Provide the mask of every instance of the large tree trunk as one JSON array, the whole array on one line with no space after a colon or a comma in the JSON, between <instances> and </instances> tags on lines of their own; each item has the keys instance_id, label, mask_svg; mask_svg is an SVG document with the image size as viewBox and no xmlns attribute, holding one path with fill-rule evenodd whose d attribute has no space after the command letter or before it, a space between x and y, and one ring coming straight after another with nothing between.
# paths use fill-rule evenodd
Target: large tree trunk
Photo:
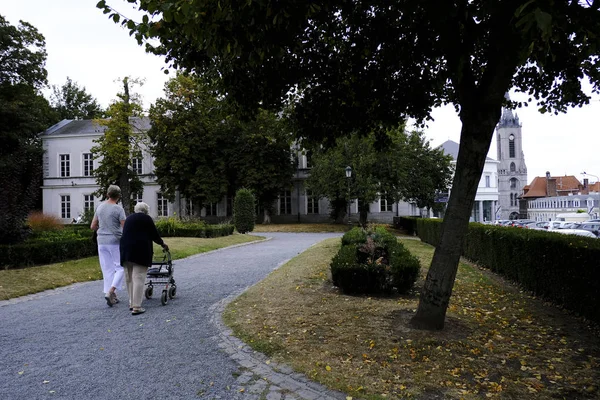
<instances>
[{"instance_id":1,"label":"large tree trunk","mask_svg":"<svg viewBox=\"0 0 600 400\"><path fill-rule=\"evenodd\" d=\"M468 228L469 221L475 197L495 127L500 115L501 106L498 102L497 111L485 113L469 113L476 118L469 118L464 116L465 112L461 113L462 124L460 147L448 207L441 228L441 240L435 250L433 259L425 282L416 314L409 323L417 329L437 330L443 329L447 310L453 287L462 250L463 241Z\"/></svg>"},{"instance_id":2,"label":"large tree trunk","mask_svg":"<svg viewBox=\"0 0 600 400\"><path fill-rule=\"evenodd\" d=\"M128 175L126 171L120 175L119 180L119 186L121 190L121 199L122 205L127 216L131 214L132 209L131 208L131 192Z\"/></svg>"}]
</instances>

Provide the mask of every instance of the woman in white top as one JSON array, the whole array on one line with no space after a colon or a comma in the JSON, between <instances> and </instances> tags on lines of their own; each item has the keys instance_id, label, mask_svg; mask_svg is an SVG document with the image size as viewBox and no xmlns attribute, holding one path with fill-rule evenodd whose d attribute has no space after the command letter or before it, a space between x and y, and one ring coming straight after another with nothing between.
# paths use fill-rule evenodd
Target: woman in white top
<instances>
[{"instance_id":1,"label":"woman in white top","mask_svg":"<svg viewBox=\"0 0 600 400\"><path fill-rule=\"evenodd\" d=\"M119 244L122 234L122 230L126 217L123 207L117 203L121 195L121 191L119 187L111 184L107 190L108 199L98 206L94 215L90 228L97 231L98 252L100 264L102 270L104 285L104 295L107 305L110 307L119 302L115 291L122 288L123 284L124 270L120 263L120 255Z\"/></svg>"}]
</instances>

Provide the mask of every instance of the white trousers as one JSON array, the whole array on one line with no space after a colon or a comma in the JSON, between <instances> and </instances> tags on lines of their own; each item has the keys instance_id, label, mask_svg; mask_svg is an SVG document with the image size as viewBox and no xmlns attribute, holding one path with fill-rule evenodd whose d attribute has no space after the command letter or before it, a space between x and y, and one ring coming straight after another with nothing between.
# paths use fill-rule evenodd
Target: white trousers
<instances>
[{"instance_id":1,"label":"white trousers","mask_svg":"<svg viewBox=\"0 0 600 400\"><path fill-rule=\"evenodd\" d=\"M124 270L120 263L120 248L118 244L112 245L98 245L98 251L100 264L103 276L104 288L104 293L107 294L113 286L118 289L122 289L123 286Z\"/></svg>"}]
</instances>

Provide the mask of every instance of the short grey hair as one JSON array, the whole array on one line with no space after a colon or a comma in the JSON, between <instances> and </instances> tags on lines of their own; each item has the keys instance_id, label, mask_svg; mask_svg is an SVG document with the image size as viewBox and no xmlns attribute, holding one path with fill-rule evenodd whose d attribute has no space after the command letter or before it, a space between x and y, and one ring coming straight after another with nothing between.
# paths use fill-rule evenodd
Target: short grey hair
<instances>
[{"instance_id":1,"label":"short grey hair","mask_svg":"<svg viewBox=\"0 0 600 400\"><path fill-rule=\"evenodd\" d=\"M137 213L142 213L147 215L149 212L149 205L143 202L139 202L135 205L134 210L134 212Z\"/></svg>"},{"instance_id":2,"label":"short grey hair","mask_svg":"<svg viewBox=\"0 0 600 400\"><path fill-rule=\"evenodd\" d=\"M121 190L119 186L115 185L110 185L107 190L107 196L112 199L115 199L120 197L121 195Z\"/></svg>"}]
</instances>

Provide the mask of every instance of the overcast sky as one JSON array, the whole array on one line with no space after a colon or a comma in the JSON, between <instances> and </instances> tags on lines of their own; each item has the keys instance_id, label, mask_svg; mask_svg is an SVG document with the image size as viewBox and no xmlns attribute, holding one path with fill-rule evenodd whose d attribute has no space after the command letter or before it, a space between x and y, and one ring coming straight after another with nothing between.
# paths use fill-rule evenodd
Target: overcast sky
<instances>
[{"instance_id":1,"label":"overcast sky","mask_svg":"<svg viewBox=\"0 0 600 400\"><path fill-rule=\"evenodd\" d=\"M96 0L0 0L0 12L13 26L23 19L35 26L46 38L48 80L50 85L63 85L68 77L82 86L105 107L113 100L120 89L117 79L126 76L145 78L146 83L138 92L143 96L145 108L162 96L164 84L169 77L162 72L165 65L161 58L146 53L126 31L111 21L100 10L95 8ZM597 95L589 106L570 110L567 114L556 116L538 114L536 106L516 110L523 125L523 144L529 184L535 176L544 176L547 170L554 176L573 175L582 180L581 172L600 176L600 102ZM435 122L430 123L425 133L434 147L448 140L460 141L460 122L452 107L448 106L434 111ZM125 0L110 0L107 2L126 15L136 16L133 9ZM494 137L489 156L496 159L495 141ZM511 97L520 100L526 99L512 93ZM596 178L590 175L590 181L595 182Z\"/></svg>"}]
</instances>

